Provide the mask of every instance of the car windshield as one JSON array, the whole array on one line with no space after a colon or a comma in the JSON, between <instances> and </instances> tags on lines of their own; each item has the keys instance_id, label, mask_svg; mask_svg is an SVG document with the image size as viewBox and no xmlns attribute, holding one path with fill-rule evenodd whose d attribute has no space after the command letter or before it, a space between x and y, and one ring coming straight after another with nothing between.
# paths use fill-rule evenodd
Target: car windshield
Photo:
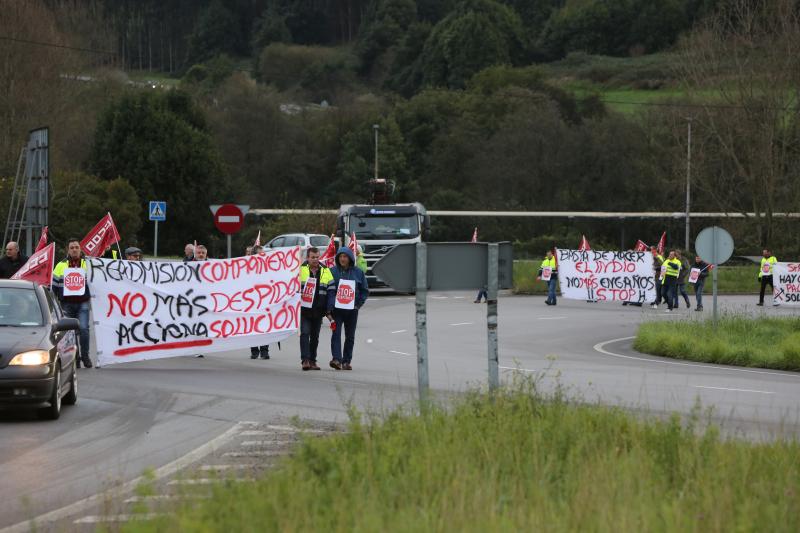
<instances>
[{"instance_id":1,"label":"car windshield","mask_svg":"<svg viewBox=\"0 0 800 533\"><path fill-rule=\"evenodd\" d=\"M43 316L35 290L28 288L0 288L0 327L4 326L25 327L39 327L43 325Z\"/></svg>"},{"instance_id":2,"label":"car windshield","mask_svg":"<svg viewBox=\"0 0 800 533\"><path fill-rule=\"evenodd\" d=\"M314 247L323 247L323 248L327 246L329 241L329 237L323 236L310 236L310 245Z\"/></svg>"},{"instance_id":3,"label":"car windshield","mask_svg":"<svg viewBox=\"0 0 800 533\"><path fill-rule=\"evenodd\" d=\"M354 231L359 239L381 238L396 239L409 239L417 237L419 233L419 227L418 216L413 215L377 216L365 216L351 215L350 220L350 232Z\"/></svg>"}]
</instances>

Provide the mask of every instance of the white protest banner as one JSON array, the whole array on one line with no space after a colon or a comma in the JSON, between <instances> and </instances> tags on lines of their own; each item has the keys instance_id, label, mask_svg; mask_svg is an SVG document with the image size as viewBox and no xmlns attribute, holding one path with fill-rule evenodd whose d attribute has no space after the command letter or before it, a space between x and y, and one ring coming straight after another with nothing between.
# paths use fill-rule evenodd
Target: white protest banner
<instances>
[{"instance_id":1,"label":"white protest banner","mask_svg":"<svg viewBox=\"0 0 800 533\"><path fill-rule=\"evenodd\" d=\"M688 281L690 284L694 284L698 281L701 271L699 268L692 268L689 274Z\"/></svg>"},{"instance_id":2,"label":"white protest banner","mask_svg":"<svg viewBox=\"0 0 800 533\"><path fill-rule=\"evenodd\" d=\"M355 280L350 280L340 279L336 294L335 307L341 309L350 310L354 309L355 303Z\"/></svg>"},{"instance_id":3,"label":"white protest banner","mask_svg":"<svg viewBox=\"0 0 800 533\"><path fill-rule=\"evenodd\" d=\"M86 272L81 268L68 268L64 270L63 283L64 284L63 291L63 296L84 296L86 289Z\"/></svg>"},{"instance_id":4,"label":"white protest banner","mask_svg":"<svg viewBox=\"0 0 800 533\"><path fill-rule=\"evenodd\" d=\"M563 250L558 249L557 253L559 269L558 276L563 297L570 299L606 301L639 302L655 301L655 282L652 255L645 252L625 251L624 252Z\"/></svg>"},{"instance_id":5,"label":"white protest banner","mask_svg":"<svg viewBox=\"0 0 800 533\"><path fill-rule=\"evenodd\" d=\"M88 283L94 296L92 304L96 324L93 329L97 339L98 361L101 366L119 363L230 350L274 343L285 339L298 330L300 311L300 284L298 274L301 263L299 247L271 249L259 254L223 260L180 262L125 261L87 257Z\"/></svg>"},{"instance_id":6,"label":"white protest banner","mask_svg":"<svg viewBox=\"0 0 800 533\"><path fill-rule=\"evenodd\" d=\"M793 306L800 306L800 263L794 263L778 262L773 265L773 276L774 290L773 295L775 303Z\"/></svg>"},{"instance_id":7,"label":"white protest banner","mask_svg":"<svg viewBox=\"0 0 800 533\"><path fill-rule=\"evenodd\" d=\"M316 290L317 280L315 277L309 277L303 287L301 297L301 306L305 308L311 308L313 305L314 298Z\"/></svg>"},{"instance_id":8,"label":"white protest banner","mask_svg":"<svg viewBox=\"0 0 800 533\"><path fill-rule=\"evenodd\" d=\"M552 268L550 267L544 267L543 269L542 267L542 272L541 279L544 281L548 281L551 279L552 275Z\"/></svg>"}]
</instances>

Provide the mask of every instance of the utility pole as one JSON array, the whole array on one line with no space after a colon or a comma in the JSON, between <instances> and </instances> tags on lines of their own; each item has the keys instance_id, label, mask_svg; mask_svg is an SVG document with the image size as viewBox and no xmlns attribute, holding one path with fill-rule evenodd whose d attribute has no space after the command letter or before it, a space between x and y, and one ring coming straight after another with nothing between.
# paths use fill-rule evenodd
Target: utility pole
<instances>
[{"instance_id":1,"label":"utility pole","mask_svg":"<svg viewBox=\"0 0 800 533\"><path fill-rule=\"evenodd\" d=\"M380 126L377 124L373 124L375 144L374 177L377 180L379 177L379 169L378 148L378 140L379 130Z\"/></svg>"},{"instance_id":2,"label":"utility pole","mask_svg":"<svg viewBox=\"0 0 800 533\"><path fill-rule=\"evenodd\" d=\"M688 253L690 249L690 217L691 187L691 157L692 135L692 117L687 117L687 160L686 183L686 191L685 236L685 249Z\"/></svg>"}]
</instances>

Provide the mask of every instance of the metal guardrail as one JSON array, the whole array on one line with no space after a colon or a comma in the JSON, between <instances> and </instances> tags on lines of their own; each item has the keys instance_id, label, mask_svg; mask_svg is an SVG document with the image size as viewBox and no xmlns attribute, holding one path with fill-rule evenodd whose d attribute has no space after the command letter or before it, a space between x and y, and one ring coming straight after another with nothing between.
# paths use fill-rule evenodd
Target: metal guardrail
<instances>
[{"instance_id":1,"label":"metal guardrail","mask_svg":"<svg viewBox=\"0 0 800 533\"><path fill-rule=\"evenodd\" d=\"M511 217L574 218L618 219L631 218L651 219L666 218L683 219L687 216L685 212L620 212L594 211L458 211L432 210L427 212L430 216L469 217ZM338 214L338 209L257 209L249 209L248 215L280 215L284 214L297 215L303 215ZM693 212L688 215L692 218L763 218L763 213L758 214L751 212ZM772 213L772 218L800 218L800 212L782 212L780 213Z\"/></svg>"}]
</instances>

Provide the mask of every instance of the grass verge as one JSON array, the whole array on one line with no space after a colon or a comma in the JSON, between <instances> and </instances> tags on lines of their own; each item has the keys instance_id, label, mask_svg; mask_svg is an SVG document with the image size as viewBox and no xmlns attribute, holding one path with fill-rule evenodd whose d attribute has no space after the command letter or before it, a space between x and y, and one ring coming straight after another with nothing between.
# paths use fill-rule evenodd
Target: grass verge
<instances>
[{"instance_id":1,"label":"grass verge","mask_svg":"<svg viewBox=\"0 0 800 533\"><path fill-rule=\"evenodd\" d=\"M640 420L622 410L572 404L560 398L544 400L526 385L492 396L474 392L447 409L433 408L423 416L399 413L366 422L354 416L347 434L303 441L296 453L263 479L250 483L224 483L214 485L211 500L188 502L169 509L171 514L155 521L126 524L122 531L221 531L482 531L800 531L800 444L791 440L760 444L722 439L713 427L701 432L692 420L682 422L677 416L665 421Z\"/></svg>"},{"instance_id":2,"label":"grass verge","mask_svg":"<svg viewBox=\"0 0 800 533\"><path fill-rule=\"evenodd\" d=\"M702 321L690 321L650 322L640 325L633 347L638 351L656 355L702 362L784 370L800 371L800 318L754 318L728 315L723 317L715 331L710 320Z\"/></svg>"},{"instance_id":3,"label":"grass verge","mask_svg":"<svg viewBox=\"0 0 800 533\"><path fill-rule=\"evenodd\" d=\"M718 278L718 288L719 294L757 294L759 290L757 264L741 266L719 267ZM514 294L546 294L546 286L544 282L535 280L541 260L516 260L513 266L514 281ZM712 288L712 281L710 275L705 284L704 295L710 297ZM693 295L694 287L688 287L687 291Z\"/></svg>"}]
</instances>

